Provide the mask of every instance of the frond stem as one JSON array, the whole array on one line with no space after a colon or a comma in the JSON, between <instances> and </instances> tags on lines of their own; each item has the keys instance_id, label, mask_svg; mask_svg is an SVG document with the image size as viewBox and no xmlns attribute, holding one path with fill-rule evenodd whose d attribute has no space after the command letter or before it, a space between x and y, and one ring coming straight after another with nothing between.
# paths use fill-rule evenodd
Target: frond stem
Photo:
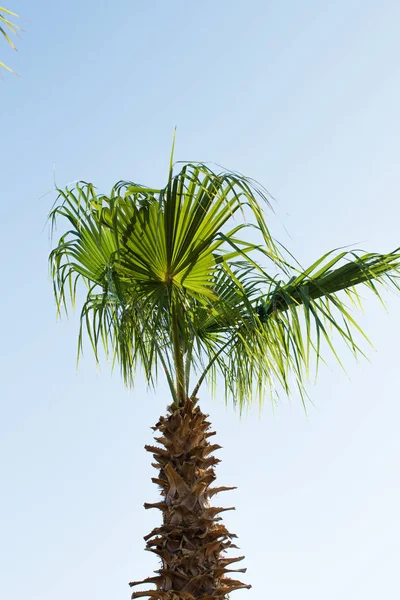
<instances>
[{"instance_id":1,"label":"frond stem","mask_svg":"<svg viewBox=\"0 0 400 600\"><path fill-rule=\"evenodd\" d=\"M185 388L186 392L188 392L190 380L190 374L192 362L193 354L193 341L191 341L187 350L184 369L185 371Z\"/></svg>"},{"instance_id":2,"label":"frond stem","mask_svg":"<svg viewBox=\"0 0 400 600\"><path fill-rule=\"evenodd\" d=\"M228 340L219 350L213 357L209 362L205 368L193 390L189 398L193 401L197 395L198 391L204 380L207 374L213 365L214 363L220 355L231 342L231 340Z\"/></svg>"},{"instance_id":3,"label":"frond stem","mask_svg":"<svg viewBox=\"0 0 400 600\"><path fill-rule=\"evenodd\" d=\"M178 320L175 306L171 306L172 314L172 336L174 355L174 359L176 378L176 390L177 402L179 407L183 406L185 401L185 380L184 367L183 354L180 341Z\"/></svg>"},{"instance_id":4,"label":"frond stem","mask_svg":"<svg viewBox=\"0 0 400 600\"><path fill-rule=\"evenodd\" d=\"M168 384L174 401L174 404L178 405L177 391L174 386L173 379L169 371L165 360L160 349L157 344L157 352L165 374L167 379Z\"/></svg>"}]
</instances>

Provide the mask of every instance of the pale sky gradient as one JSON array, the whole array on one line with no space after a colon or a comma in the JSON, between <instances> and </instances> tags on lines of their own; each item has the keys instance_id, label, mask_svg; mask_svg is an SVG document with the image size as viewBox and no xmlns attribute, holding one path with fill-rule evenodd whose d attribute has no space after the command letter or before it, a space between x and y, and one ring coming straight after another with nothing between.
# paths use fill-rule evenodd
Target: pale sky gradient
<instances>
[{"instance_id":1,"label":"pale sky gradient","mask_svg":"<svg viewBox=\"0 0 400 600\"><path fill-rule=\"evenodd\" d=\"M143 510L143 502L157 498L150 458L142 447L151 441L151 427L168 404L167 386L161 380L156 394L148 393L140 380L132 393L125 390L117 372L111 377L106 364L97 373L88 349L78 373L75 368L77 317L57 324L47 268L48 232L42 228L52 201L53 163L58 186L79 179L91 181L105 192L119 179L132 179L154 187L165 183L173 128L178 125L176 159L213 161L261 180L277 200L277 216L269 216L273 232L306 265L330 249L348 244L383 253L400 246L400 141L399 3L395 0L277 1L192 0L103 2L96 0L61 2L12 0L5 6L27 17L17 55L0 42L0 58L21 75L21 79L5 74L0 84L1 152L1 294L2 322L0 451L2 492L0 496L0 597L9 600L128 600L128 581L149 576L158 562L144 550L143 536L159 521L158 513ZM227 526L237 533L253 590L236 592L232 598L290 600L397 598L400 530L398 344L400 324L400 296L387 296L388 314L368 295L361 322L377 348L358 364L347 354L348 377L331 361L331 368L322 367L318 384L308 386L313 403L306 418L297 397L281 403L273 415L268 403L259 418L257 405L242 421L233 409L203 391L200 400L218 432L222 462L218 470L220 484L240 487L220 500L238 509L226 515Z\"/></svg>"}]
</instances>

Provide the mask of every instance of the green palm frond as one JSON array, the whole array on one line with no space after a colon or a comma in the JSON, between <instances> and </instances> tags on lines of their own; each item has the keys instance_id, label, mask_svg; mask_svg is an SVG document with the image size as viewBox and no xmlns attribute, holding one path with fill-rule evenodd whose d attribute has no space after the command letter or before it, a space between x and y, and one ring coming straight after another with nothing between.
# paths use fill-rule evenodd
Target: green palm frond
<instances>
[{"instance_id":1,"label":"green palm frond","mask_svg":"<svg viewBox=\"0 0 400 600\"><path fill-rule=\"evenodd\" d=\"M4 8L5 7L0 7L0 33L14 50L16 50L16 47L9 35L10 33L17 35L21 28L13 22L11 21L9 17L14 17L19 18L19 15ZM4 64L5 63L0 62L0 66L11 72L13 72L9 67Z\"/></svg>"},{"instance_id":2,"label":"green palm frond","mask_svg":"<svg viewBox=\"0 0 400 600\"><path fill-rule=\"evenodd\" d=\"M68 296L74 305L78 283L81 279L88 287L87 299L81 314L82 328L78 343L81 349L83 328L87 331L97 359L100 345L120 363L125 382L133 383L134 366L139 363L144 369L147 379L151 383L161 365L171 380L183 366L176 365L180 355L193 350L195 332L203 311L218 311L233 322L239 312L235 304L219 298L215 280L223 272L235 280L229 264L240 257L250 265L249 252L256 250L279 268L285 269L285 264L264 221L260 203L247 181L229 173L215 174L204 164L186 164L177 175L171 175L166 187L158 191L129 182L119 182L108 196L98 195L93 185L81 182L72 190L59 191L59 202L51 214L53 225L60 216L68 221L70 228L49 256L58 309L66 308ZM256 225L243 223L228 225L244 210L251 210L255 217ZM259 234L259 245L238 238L238 232L254 227ZM242 300L251 308L242 289Z\"/></svg>"},{"instance_id":3,"label":"green palm frond","mask_svg":"<svg viewBox=\"0 0 400 600\"><path fill-rule=\"evenodd\" d=\"M400 250L387 254L361 254L354 251L337 253L333 251L326 254L305 270L292 277L287 283L279 282L272 284L267 280L269 291L255 300L256 311L261 325L238 333L238 337L220 368L229 372L237 363L240 356L249 354L254 357L252 365L253 382L245 378L247 386L242 393L242 400L251 392L251 386L256 377L263 388L266 382L272 391L277 384L288 393L290 392L290 376L303 397L310 367L310 357L314 357L317 371L321 355L321 340L331 350L342 367L342 363L334 342L335 333L355 356L364 354L355 336L361 337L370 343L366 335L356 321L351 309L362 309L362 302L358 290L360 285L367 286L383 303L379 288L385 287L400 288ZM335 268L340 261L345 263Z\"/></svg>"},{"instance_id":4,"label":"green palm frond","mask_svg":"<svg viewBox=\"0 0 400 600\"><path fill-rule=\"evenodd\" d=\"M99 361L101 348L113 363L119 363L125 383L132 386L137 366L141 367L149 384L154 384L161 369L166 375L174 402L180 404L189 394L191 381L196 381L193 396L205 378L214 383L218 373L222 375L227 393L242 406L252 398L256 389L261 398L266 390L290 392L293 383L303 397L312 357L320 361L322 339L340 361L339 351L331 336L335 331L355 355L362 353L355 334L366 337L352 316L352 308L362 305L356 286L365 285L379 296L379 286L393 284L397 289L400 269L400 254L396 251L387 255L346 252L328 253L304 271L291 266L271 236L265 217L268 199L263 190L249 179L231 172L216 173L202 163L185 163L175 175L171 164L167 185L161 189L148 188L132 182L118 182L107 196L98 194L93 185L83 182L73 189L59 190L58 200L50 215L54 227L60 218L70 226L49 256L58 312L74 304L81 281L86 285L86 299L82 306L78 355L82 350L85 332ZM352 306L345 305L346 296Z\"/></svg>"}]
</instances>

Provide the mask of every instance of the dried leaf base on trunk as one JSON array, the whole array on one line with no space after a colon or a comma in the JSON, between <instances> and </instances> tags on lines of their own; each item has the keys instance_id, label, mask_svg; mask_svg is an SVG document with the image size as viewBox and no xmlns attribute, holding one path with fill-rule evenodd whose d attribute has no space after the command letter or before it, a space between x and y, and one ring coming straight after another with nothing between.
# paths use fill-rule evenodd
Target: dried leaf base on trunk
<instances>
[{"instance_id":1,"label":"dried leaf base on trunk","mask_svg":"<svg viewBox=\"0 0 400 600\"><path fill-rule=\"evenodd\" d=\"M156 554L161 560L162 565L157 574L142 581L129 583L133 586L149 583L155 584L156 589L132 593L132 598L145 597L158 600L225 600L230 592L239 589L252 587L229 577L229 572L245 572L247 569L228 569L229 565L240 561L245 557L229 558L224 555L229 548L238 548L230 540L236 536L228 532L217 515L227 509L210 506L209 499L218 492L234 489L225 487L209 487L215 479L214 466L220 461L211 454L221 446L211 445L208 439L216 433L209 431L210 423L195 403L188 399L183 407L175 411L167 418L162 417L153 430L157 432L156 440L160 446L146 446L147 450L152 453L156 461L153 465L159 470L159 476L152 480L161 487L162 501L152 504L145 504L145 508L157 508L163 512L163 524L145 537L147 544L146 549Z\"/></svg>"}]
</instances>

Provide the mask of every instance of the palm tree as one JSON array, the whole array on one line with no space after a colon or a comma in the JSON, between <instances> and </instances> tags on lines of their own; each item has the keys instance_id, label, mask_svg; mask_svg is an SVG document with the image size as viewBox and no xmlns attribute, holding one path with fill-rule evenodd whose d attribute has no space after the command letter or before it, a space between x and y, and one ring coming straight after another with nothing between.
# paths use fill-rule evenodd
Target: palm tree
<instances>
[{"instance_id":1,"label":"palm tree","mask_svg":"<svg viewBox=\"0 0 400 600\"><path fill-rule=\"evenodd\" d=\"M49 256L58 312L74 303L80 279L86 284L87 294L81 310L78 358L86 331L97 361L102 353L120 366L124 382L131 387L138 366L149 384L155 386L159 372L164 372L171 395L171 404L154 428L157 445L145 446L154 457L158 477L152 478L161 491L161 501L144 506L162 511L162 524L146 536L147 548L158 556L162 564L154 576L129 585L154 584L156 589L133 592L132 598L146 597L161 600L223 600L234 590L251 587L229 576L232 571L246 571L229 567L244 557L226 557L226 551L235 548L232 535L221 522L220 513L226 509L209 504L214 495L234 488L214 486L217 444L210 444L210 424L198 405L197 395L204 379L214 386L217 375L223 380L226 396L242 407L269 390L272 400L281 392L289 394L294 386L305 403L305 385L310 366L318 364L322 338L339 359L332 337L335 332L356 356L361 352L353 333L364 335L344 302L345 297L356 307L361 303L355 286L363 284L379 296L379 286L396 284L400 268L400 254L363 254L359 252L329 252L305 270L292 264L271 236L262 208L269 205L267 192L253 180L231 172L216 173L202 163L183 163L175 174L171 159L167 186L159 190L130 182L117 182L108 196L99 194L92 184L81 182L72 189L60 190L57 203L50 214L53 227L60 217L67 220L69 227Z\"/></svg>"},{"instance_id":2,"label":"palm tree","mask_svg":"<svg viewBox=\"0 0 400 600\"><path fill-rule=\"evenodd\" d=\"M16 47L7 32L7 29L10 33L18 35L18 31L21 31L21 28L11 21L9 17L20 17L15 13L10 11L0 6L0 32L4 37L11 47L16 51ZM4 68L9 71L13 73L13 71L3 63L0 61L0 67Z\"/></svg>"}]
</instances>

